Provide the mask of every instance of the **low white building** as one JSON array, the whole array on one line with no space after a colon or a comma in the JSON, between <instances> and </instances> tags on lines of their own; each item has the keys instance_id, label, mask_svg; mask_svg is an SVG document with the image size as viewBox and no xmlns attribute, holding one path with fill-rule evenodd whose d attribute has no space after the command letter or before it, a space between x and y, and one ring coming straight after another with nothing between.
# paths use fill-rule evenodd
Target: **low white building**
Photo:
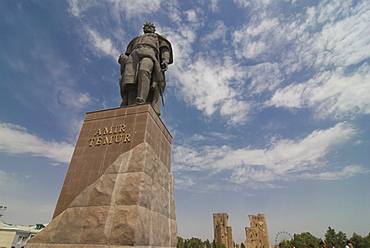
<instances>
[{"instance_id":1,"label":"low white building","mask_svg":"<svg viewBox=\"0 0 370 248\"><path fill-rule=\"evenodd\" d=\"M0 248L9 248L13 247L16 248L20 248L24 247L28 240L34 236L43 229L46 225L42 224L38 224L26 227L27 226L9 224L2 221L0 221Z\"/></svg>"}]
</instances>

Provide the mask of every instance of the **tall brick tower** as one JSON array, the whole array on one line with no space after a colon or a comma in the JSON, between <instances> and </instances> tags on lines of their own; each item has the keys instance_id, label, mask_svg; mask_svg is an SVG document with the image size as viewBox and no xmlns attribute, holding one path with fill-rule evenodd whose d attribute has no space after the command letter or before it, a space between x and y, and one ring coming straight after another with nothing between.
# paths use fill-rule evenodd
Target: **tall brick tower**
<instances>
[{"instance_id":1,"label":"tall brick tower","mask_svg":"<svg viewBox=\"0 0 370 248\"><path fill-rule=\"evenodd\" d=\"M250 221L250 226L252 227L247 227L245 228L246 236L246 240L245 242L246 248L270 248L270 244L267 225L265 215L263 214L258 214L257 216L251 215L248 216Z\"/></svg>"},{"instance_id":2,"label":"tall brick tower","mask_svg":"<svg viewBox=\"0 0 370 248\"><path fill-rule=\"evenodd\" d=\"M217 213L213 214L214 235L214 240L220 244L224 244L226 248L234 248L232 234L232 230L231 226L228 226L228 214L226 213Z\"/></svg>"}]
</instances>

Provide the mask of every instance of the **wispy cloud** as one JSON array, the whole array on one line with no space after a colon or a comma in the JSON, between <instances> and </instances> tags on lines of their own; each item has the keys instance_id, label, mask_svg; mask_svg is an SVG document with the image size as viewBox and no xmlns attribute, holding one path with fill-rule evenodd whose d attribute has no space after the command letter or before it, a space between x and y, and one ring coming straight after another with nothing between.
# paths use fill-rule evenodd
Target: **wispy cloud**
<instances>
[{"instance_id":1,"label":"wispy cloud","mask_svg":"<svg viewBox=\"0 0 370 248\"><path fill-rule=\"evenodd\" d=\"M108 1L113 4L115 9L119 12L124 11L125 13L126 18L140 17L140 16L158 11L160 9L162 2L165 2L162 0L141 0L129 1L113 0Z\"/></svg>"},{"instance_id":2,"label":"wispy cloud","mask_svg":"<svg viewBox=\"0 0 370 248\"><path fill-rule=\"evenodd\" d=\"M65 142L46 141L40 138L35 135L28 133L27 129L21 126L8 123L0 123L0 133L2 138L0 140L0 151L3 152L13 154L21 154L38 157L43 157L51 159L55 161L65 163L69 163L74 149L74 146Z\"/></svg>"},{"instance_id":3,"label":"wispy cloud","mask_svg":"<svg viewBox=\"0 0 370 248\"><path fill-rule=\"evenodd\" d=\"M119 52L114 46L112 40L109 38L102 38L98 32L97 31L90 28L87 28L86 30L90 38L90 40L93 46L98 53L102 53L106 55L112 56L115 60L117 58L120 53Z\"/></svg>"},{"instance_id":4,"label":"wispy cloud","mask_svg":"<svg viewBox=\"0 0 370 248\"><path fill-rule=\"evenodd\" d=\"M368 173L369 171L370 170L364 168L364 167L357 165L352 165L344 167L342 170L336 171L332 171L313 173L302 173L299 177L299 178L313 180L328 180L326 181L335 180L343 180L361 173Z\"/></svg>"},{"instance_id":5,"label":"wispy cloud","mask_svg":"<svg viewBox=\"0 0 370 248\"><path fill-rule=\"evenodd\" d=\"M253 1L247 4L257 5L258 8L249 9L255 12L259 11L259 15L255 14L249 23L233 32L233 44L238 58L255 60L257 65L249 67L248 77L251 81L249 88L252 94L260 94L264 92L272 92L273 96L266 106L293 108L312 108L318 117L341 119L346 117L369 113L370 101L365 92L369 91L369 80L370 68L366 62L370 56L370 32L364 32L370 20L370 5L365 2L354 3L346 1L323 1L317 6L308 7L305 13L292 13L279 16L273 14L277 7L273 2L266 1L264 6ZM300 73L304 76L293 81L293 73ZM237 1L242 6L246 7L247 2ZM283 88L277 88L283 84L289 84Z\"/></svg>"},{"instance_id":6,"label":"wispy cloud","mask_svg":"<svg viewBox=\"0 0 370 248\"><path fill-rule=\"evenodd\" d=\"M106 5L110 10L116 17L120 16L119 12L120 13L124 12L126 19L130 19L135 17L139 17L143 15L158 11L160 8L163 0L140 0L130 1L112 0L108 0ZM69 0L69 4L70 6L69 10L74 16L79 17L83 15L84 11L88 10L88 9L98 5L98 3L87 0Z\"/></svg>"},{"instance_id":7,"label":"wispy cloud","mask_svg":"<svg viewBox=\"0 0 370 248\"><path fill-rule=\"evenodd\" d=\"M181 94L179 96L184 101L195 107L203 112L208 116L218 113L222 116L227 118L231 124L243 124L246 120L250 107L249 103L243 100L242 92L236 90L245 77L246 73L229 57L201 56L194 58L188 58L186 49L190 46L184 46L184 58L179 57L175 68L172 72L172 76L174 76Z\"/></svg>"},{"instance_id":8,"label":"wispy cloud","mask_svg":"<svg viewBox=\"0 0 370 248\"><path fill-rule=\"evenodd\" d=\"M360 114L370 114L370 98L367 96L370 91L370 85L369 80L370 66L365 62L359 69L347 76L342 67L333 72L329 71L320 74L304 83L294 85L290 85L284 88L278 89L271 99L266 103L277 107L298 108L308 107L313 108L317 116L323 118L331 117L337 119L350 118Z\"/></svg>"},{"instance_id":9,"label":"wispy cloud","mask_svg":"<svg viewBox=\"0 0 370 248\"><path fill-rule=\"evenodd\" d=\"M174 163L173 167L174 171L191 172L203 172L214 173L230 171L230 178L223 178L238 184L243 184L249 182L260 182L273 183L277 181L284 180L288 177L298 176L309 179L315 175L316 180L323 177L319 175L332 175L328 172L327 174L320 172L326 166L328 161L326 155L333 151L338 145L346 142L356 134L356 129L351 125L347 123L338 123L337 125L325 130L316 130L304 138L295 140L285 139L278 140L274 139L263 149L254 149L248 148L236 149L226 146L219 147L215 146L205 146L198 148L187 146L176 146L174 149ZM363 171L363 168L359 166L355 167L348 166L340 172L332 172L338 179L347 176L352 176ZM331 180L336 180L333 175Z\"/></svg>"},{"instance_id":10,"label":"wispy cloud","mask_svg":"<svg viewBox=\"0 0 370 248\"><path fill-rule=\"evenodd\" d=\"M221 39L225 44L226 42L226 37L228 29L226 25L225 25L223 21L217 21L217 22L213 24L214 28L212 32L203 36L201 39L202 42L206 43L210 43L216 40L217 40Z\"/></svg>"},{"instance_id":11,"label":"wispy cloud","mask_svg":"<svg viewBox=\"0 0 370 248\"><path fill-rule=\"evenodd\" d=\"M85 108L86 106L90 104L93 100L91 97L88 93L79 93L72 90L68 88L60 88L58 92L58 97L57 99L60 104L66 107L71 108L76 110Z\"/></svg>"},{"instance_id":12,"label":"wispy cloud","mask_svg":"<svg viewBox=\"0 0 370 248\"><path fill-rule=\"evenodd\" d=\"M217 12L219 11L218 0L210 0L210 8L213 12Z\"/></svg>"}]
</instances>

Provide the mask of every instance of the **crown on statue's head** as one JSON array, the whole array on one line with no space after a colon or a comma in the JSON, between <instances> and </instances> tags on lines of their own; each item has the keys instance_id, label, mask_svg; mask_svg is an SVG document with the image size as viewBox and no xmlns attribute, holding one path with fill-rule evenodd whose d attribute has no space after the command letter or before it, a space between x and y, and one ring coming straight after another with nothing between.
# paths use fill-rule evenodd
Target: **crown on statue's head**
<instances>
[{"instance_id":1,"label":"crown on statue's head","mask_svg":"<svg viewBox=\"0 0 370 248\"><path fill-rule=\"evenodd\" d=\"M154 32L156 30L155 27L154 23L150 22L147 22L145 23L143 28L145 29L147 27L153 28Z\"/></svg>"}]
</instances>

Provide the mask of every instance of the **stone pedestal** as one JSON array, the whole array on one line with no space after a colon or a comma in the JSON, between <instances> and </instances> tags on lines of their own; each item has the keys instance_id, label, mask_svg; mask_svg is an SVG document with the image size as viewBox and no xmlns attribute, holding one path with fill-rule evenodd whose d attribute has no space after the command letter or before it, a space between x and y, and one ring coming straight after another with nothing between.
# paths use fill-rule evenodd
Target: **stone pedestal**
<instances>
[{"instance_id":1,"label":"stone pedestal","mask_svg":"<svg viewBox=\"0 0 370 248\"><path fill-rule=\"evenodd\" d=\"M54 218L47 227L28 242L26 247L31 248L40 247L44 248L101 247L176 247L177 241L177 229L175 209L173 177L170 172L170 163L172 138L163 124L150 105L142 105L132 107L112 109L87 113L54 214Z\"/></svg>"}]
</instances>

